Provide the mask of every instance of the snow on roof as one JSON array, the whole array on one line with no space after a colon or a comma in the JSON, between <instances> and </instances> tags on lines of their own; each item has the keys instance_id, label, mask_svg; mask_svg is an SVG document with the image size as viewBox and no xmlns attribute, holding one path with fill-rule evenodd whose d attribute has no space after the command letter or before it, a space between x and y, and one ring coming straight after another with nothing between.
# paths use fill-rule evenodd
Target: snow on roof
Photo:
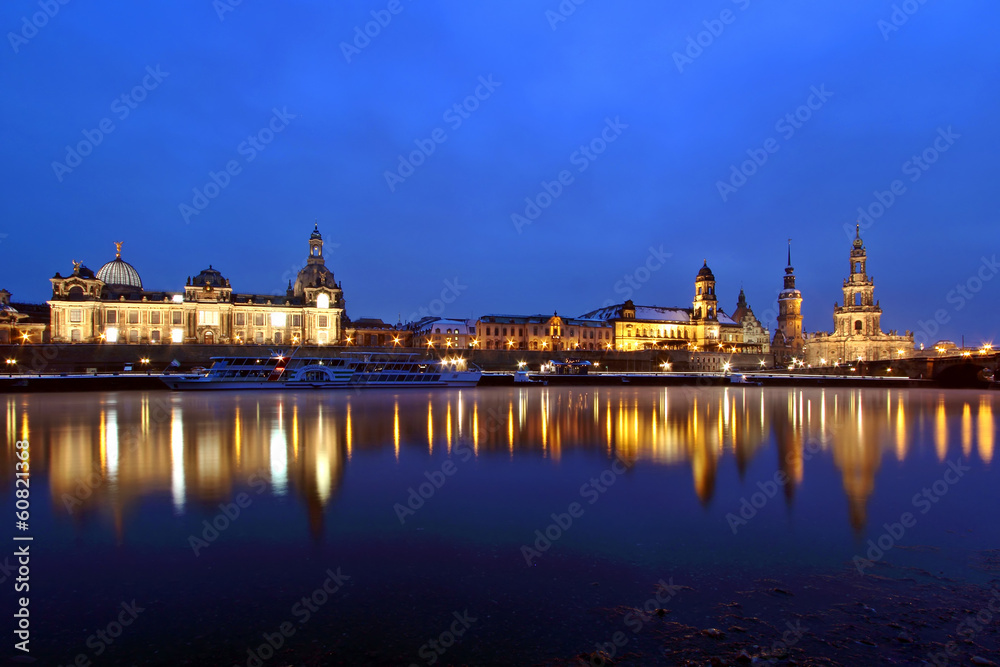
<instances>
[{"instance_id":1,"label":"snow on roof","mask_svg":"<svg viewBox=\"0 0 1000 667\"><path fill-rule=\"evenodd\" d=\"M650 306L635 306L635 320L642 321L691 323L691 309L685 308ZM621 312L624 304L618 304L596 310L582 315L581 319L609 320L621 317ZM717 313L719 324L736 325L735 321L719 309Z\"/></svg>"}]
</instances>

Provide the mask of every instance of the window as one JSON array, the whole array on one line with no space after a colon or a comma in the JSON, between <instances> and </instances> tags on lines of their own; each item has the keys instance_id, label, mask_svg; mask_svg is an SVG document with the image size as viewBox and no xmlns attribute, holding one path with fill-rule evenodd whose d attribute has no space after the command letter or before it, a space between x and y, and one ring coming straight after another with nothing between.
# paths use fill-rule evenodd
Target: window
<instances>
[{"instance_id":1,"label":"window","mask_svg":"<svg viewBox=\"0 0 1000 667\"><path fill-rule=\"evenodd\" d=\"M106 324L117 324L117 310L110 310L106 312Z\"/></svg>"},{"instance_id":2,"label":"window","mask_svg":"<svg viewBox=\"0 0 1000 667\"><path fill-rule=\"evenodd\" d=\"M286 326L287 317L285 313L279 312L271 312L270 317L271 327L281 328ZM277 339L275 342L278 343Z\"/></svg>"},{"instance_id":3,"label":"window","mask_svg":"<svg viewBox=\"0 0 1000 667\"><path fill-rule=\"evenodd\" d=\"M697 292L698 295L702 295L702 288L703 287L699 286Z\"/></svg>"},{"instance_id":4,"label":"window","mask_svg":"<svg viewBox=\"0 0 1000 667\"><path fill-rule=\"evenodd\" d=\"M861 262L856 262L855 265L855 273L861 273Z\"/></svg>"},{"instance_id":5,"label":"window","mask_svg":"<svg viewBox=\"0 0 1000 667\"><path fill-rule=\"evenodd\" d=\"M246 313L237 313L235 316L235 324L238 326L245 326L246 322Z\"/></svg>"},{"instance_id":6,"label":"window","mask_svg":"<svg viewBox=\"0 0 1000 667\"><path fill-rule=\"evenodd\" d=\"M254 313L254 325L259 327L264 325L264 313Z\"/></svg>"},{"instance_id":7,"label":"window","mask_svg":"<svg viewBox=\"0 0 1000 667\"><path fill-rule=\"evenodd\" d=\"M130 309L127 315L129 324L139 324L139 311L135 309Z\"/></svg>"},{"instance_id":8,"label":"window","mask_svg":"<svg viewBox=\"0 0 1000 667\"><path fill-rule=\"evenodd\" d=\"M105 341L109 343L116 343L118 340L118 336L119 332L117 327L107 327L105 331Z\"/></svg>"},{"instance_id":9,"label":"window","mask_svg":"<svg viewBox=\"0 0 1000 667\"><path fill-rule=\"evenodd\" d=\"M274 343L277 344L281 344L282 342L282 333L279 331L274 333Z\"/></svg>"},{"instance_id":10,"label":"window","mask_svg":"<svg viewBox=\"0 0 1000 667\"><path fill-rule=\"evenodd\" d=\"M255 343L258 344L263 344L264 338L263 332L259 330L255 332Z\"/></svg>"},{"instance_id":11,"label":"window","mask_svg":"<svg viewBox=\"0 0 1000 667\"><path fill-rule=\"evenodd\" d=\"M292 326L295 327L301 327L301 314L293 314L292 317Z\"/></svg>"},{"instance_id":12,"label":"window","mask_svg":"<svg viewBox=\"0 0 1000 667\"><path fill-rule=\"evenodd\" d=\"M151 342L154 343L159 343L160 341L160 335L161 335L159 330L155 330L151 332Z\"/></svg>"},{"instance_id":13,"label":"window","mask_svg":"<svg viewBox=\"0 0 1000 667\"><path fill-rule=\"evenodd\" d=\"M317 319L318 321L317 327L324 328L328 327L328 315L319 315Z\"/></svg>"},{"instance_id":14,"label":"window","mask_svg":"<svg viewBox=\"0 0 1000 667\"><path fill-rule=\"evenodd\" d=\"M435 331L435 333L439 334L441 333L440 328L436 328ZM449 332L450 334L450 329Z\"/></svg>"},{"instance_id":15,"label":"window","mask_svg":"<svg viewBox=\"0 0 1000 667\"><path fill-rule=\"evenodd\" d=\"M507 334L507 328L505 327L503 327L502 331L502 335L506 336Z\"/></svg>"},{"instance_id":16,"label":"window","mask_svg":"<svg viewBox=\"0 0 1000 667\"><path fill-rule=\"evenodd\" d=\"M855 327L854 327L857 332L861 332L863 327L862 322L858 319L855 323Z\"/></svg>"},{"instance_id":17,"label":"window","mask_svg":"<svg viewBox=\"0 0 1000 667\"><path fill-rule=\"evenodd\" d=\"M174 310L176 311L172 311L172 325L179 325L183 324L183 312Z\"/></svg>"},{"instance_id":18,"label":"window","mask_svg":"<svg viewBox=\"0 0 1000 667\"><path fill-rule=\"evenodd\" d=\"M589 337L590 339L594 339L594 332L592 329L589 333Z\"/></svg>"},{"instance_id":19,"label":"window","mask_svg":"<svg viewBox=\"0 0 1000 667\"><path fill-rule=\"evenodd\" d=\"M184 338L183 329L177 328L171 329L171 343L182 343ZM180 313L174 313L178 315Z\"/></svg>"},{"instance_id":20,"label":"window","mask_svg":"<svg viewBox=\"0 0 1000 667\"><path fill-rule=\"evenodd\" d=\"M574 336L574 329L570 328L572 329L569 329L569 336L572 337Z\"/></svg>"},{"instance_id":21,"label":"window","mask_svg":"<svg viewBox=\"0 0 1000 667\"><path fill-rule=\"evenodd\" d=\"M81 342L82 338L81 335L81 331L78 329L71 329L71 342Z\"/></svg>"},{"instance_id":22,"label":"window","mask_svg":"<svg viewBox=\"0 0 1000 667\"><path fill-rule=\"evenodd\" d=\"M855 305L858 306L862 305L862 295L859 293L855 293L855 297L854 302L855 300Z\"/></svg>"},{"instance_id":23,"label":"window","mask_svg":"<svg viewBox=\"0 0 1000 667\"><path fill-rule=\"evenodd\" d=\"M475 335L475 327L470 327L469 330L469 334L471 335Z\"/></svg>"},{"instance_id":24,"label":"window","mask_svg":"<svg viewBox=\"0 0 1000 667\"><path fill-rule=\"evenodd\" d=\"M537 336L538 334L538 328L539 327L535 326L533 328L533 334Z\"/></svg>"},{"instance_id":25,"label":"window","mask_svg":"<svg viewBox=\"0 0 1000 667\"><path fill-rule=\"evenodd\" d=\"M71 309L69 315L69 321L72 323L81 323L83 320L82 313L82 309Z\"/></svg>"},{"instance_id":26,"label":"window","mask_svg":"<svg viewBox=\"0 0 1000 667\"><path fill-rule=\"evenodd\" d=\"M198 326L219 326L219 311L212 311L198 310Z\"/></svg>"},{"instance_id":27,"label":"window","mask_svg":"<svg viewBox=\"0 0 1000 667\"><path fill-rule=\"evenodd\" d=\"M329 295L322 293L317 295L316 302L316 307L321 309L325 309L329 308Z\"/></svg>"},{"instance_id":28,"label":"window","mask_svg":"<svg viewBox=\"0 0 1000 667\"><path fill-rule=\"evenodd\" d=\"M139 343L139 333L137 329L133 329L129 331L129 343Z\"/></svg>"},{"instance_id":29,"label":"window","mask_svg":"<svg viewBox=\"0 0 1000 667\"><path fill-rule=\"evenodd\" d=\"M150 324L158 325L161 324L161 311L152 311L150 314Z\"/></svg>"}]
</instances>

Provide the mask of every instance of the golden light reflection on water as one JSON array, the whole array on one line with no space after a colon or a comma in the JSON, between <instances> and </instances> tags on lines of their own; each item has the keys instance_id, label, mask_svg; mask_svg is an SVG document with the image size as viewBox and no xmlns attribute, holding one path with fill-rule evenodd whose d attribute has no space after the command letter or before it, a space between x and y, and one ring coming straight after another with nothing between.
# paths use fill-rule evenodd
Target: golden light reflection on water
<instances>
[{"instance_id":1,"label":"golden light reflection on water","mask_svg":"<svg viewBox=\"0 0 1000 667\"><path fill-rule=\"evenodd\" d=\"M350 457L388 452L395 459L434 456L435 439L446 444L436 456L447 456L461 442L471 442L476 457L542 457L557 462L575 452L596 452L632 463L689 467L696 496L705 505L713 500L719 466L731 456L742 478L751 461L773 445L778 467L792 482L783 489L790 500L806 477L805 447L811 443L832 460L840 474L852 525L863 527L884 451L900 462L914 455L943 460L951 453L991 463L995 446L994 393L918 390L789 390L733 387L716 389L661 388L593 389L528 387L395 394L387 401L384 394L172 394L168 392L5 397L8 435L5 455L12 461L16 437L31 433L32 472L49 474L54 508L64 508L64 495L80 496L80 480L98 471L101 482L80 502L95 510L111 504L117 516L148 495L165 494L177 513L225 501L255 473L266 472L274 494L302 497L309 508L310 525L319 527L324 507L335 500Z\"/></svg>"}]
</instances>

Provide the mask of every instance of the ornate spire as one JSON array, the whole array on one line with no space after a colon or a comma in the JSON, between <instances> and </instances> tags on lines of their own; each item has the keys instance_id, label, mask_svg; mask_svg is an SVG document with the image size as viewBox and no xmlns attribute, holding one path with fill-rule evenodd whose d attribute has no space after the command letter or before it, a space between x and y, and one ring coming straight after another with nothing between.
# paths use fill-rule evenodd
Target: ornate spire
<instances>
[{"instance_id":1,"label":"ornate spire","mask_svg":"<svg viewBox=\"0 0 1000 667\"><path fill-rule=\"evenodd\" d=\"M121 248L123 244L123 242L119 241L115 241L114 243L116 247L116 259L119 259L121 255Z\"/></svg>"},{"instance_id":2,"label":"ornate spire","mask_svg":"<svg viewBox=\"0 0 1000 667\"><path fill-rule=\"evenodd\" d=\"M787 266L791 267L790 250L791 242L791 238L787 239L788 245L788 255Z\"/></svg>"}]
</instances>

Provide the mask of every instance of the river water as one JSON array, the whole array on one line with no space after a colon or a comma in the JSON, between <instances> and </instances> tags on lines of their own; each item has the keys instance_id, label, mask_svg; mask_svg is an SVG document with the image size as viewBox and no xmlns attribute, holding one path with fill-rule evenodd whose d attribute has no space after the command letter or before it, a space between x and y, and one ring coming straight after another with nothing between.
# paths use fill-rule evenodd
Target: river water
<instances>
[{"instance_id":1,"label":"river water","mask_svg":"<svg viewBox=\"0 0 1000 667\"><path fill-rule=\"evenodd\" d=\"M959 665L976 655L997 657L1000 613L963 626L963 620L989 608L1000 562L999 480L994 463L996 392L917 390L730 388L554 388L532 387L451 390L206 393L137 392L4 396L7 430L3 499L11 535L33 538L12 543L4 572L12 610L14 548L30 543L31 655L46 664L280 665L299 664L602 664L675 664L685 660L826 656L841 665L888 659L914 665L936 654ZM30 442L30 520L26 532L14 528L14 474L18 439Z\"/></svg>"}]
</instances>

